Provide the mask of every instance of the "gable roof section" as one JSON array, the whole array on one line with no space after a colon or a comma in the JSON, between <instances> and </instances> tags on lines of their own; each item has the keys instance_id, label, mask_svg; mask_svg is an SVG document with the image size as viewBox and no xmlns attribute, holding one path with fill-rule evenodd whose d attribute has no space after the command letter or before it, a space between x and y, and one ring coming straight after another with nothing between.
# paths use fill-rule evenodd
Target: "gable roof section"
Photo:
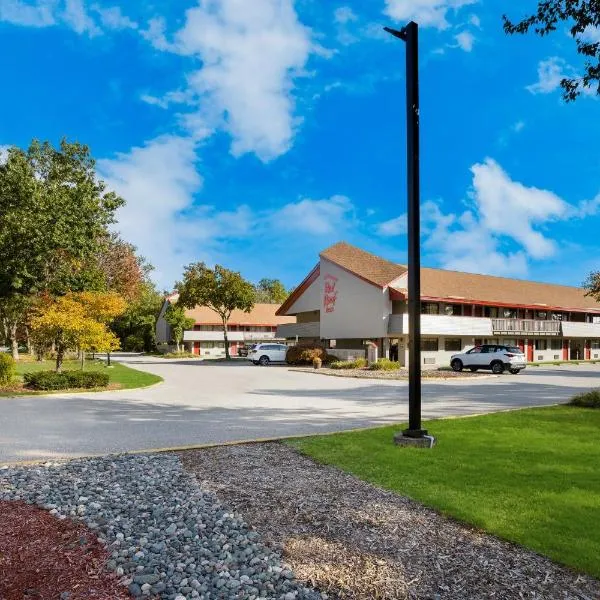
<instances>
[{"instance_id":1,"label":"gable roof section","mask_svg":"<svg viewBox=\"0 0 600 600\"><path fill-rule=\"evenodd\" d=\"M306 277L293 291L278 309L275 314L282 317L320 275L320 264L317 264Z\"/></svg>"},{"instance_id":2,"label":"gable roof section","mask_svg":"<svg viewBox=\"0 0 600 600\"><path fill-rule=\"evenodd\" d=\"M600 303L591 297L585 296L585 292L582 288L508 278L429 268L421 268L421 297L426 298L455 300L459 303L468 301L504 305L538 308L542 311L546 308L600 311Z\"/></svg>"},{"instance_id":3,"label":"gable roof section","mask_svg":"<svg viewBox=\"0 0 600 600\"><path fill-rule=\"evenodd\" d=\"M274 304L269 304L259 303L254 305L253 309L250 313L246 313L240 310L234 310L231 315L229 322L230 325L252 325L273 326L283 324L296 322L296 318L288 316L275 316L280 305ZM194 319L196 324L220 324L221 321L219 315L210 308L203 306L198 306L193 309L186 310L186 316Z\"/></svg>"},{"instance_id":4,"label":"gable roof section","mask_svg":"<svg viewBox=\"0 0 600 600\"><path fill-rule=\"evenodd\" d=\"M384 288L401 275L407 271L406 266L391 262L344 242L339 242L321 252L320 256L364 280L379 287Z\"/></svg>"}]
</instances>

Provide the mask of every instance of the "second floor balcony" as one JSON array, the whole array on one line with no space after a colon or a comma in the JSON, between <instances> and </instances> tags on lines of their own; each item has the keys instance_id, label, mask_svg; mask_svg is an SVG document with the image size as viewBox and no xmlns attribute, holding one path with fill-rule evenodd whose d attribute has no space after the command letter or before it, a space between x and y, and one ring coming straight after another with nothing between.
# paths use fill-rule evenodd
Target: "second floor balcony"
<instances>
[{"instance_id":1,"label":"second floor balcony","mask_svg":"<svg viewBox=\"0 0 600 600\"><path fill-rule=\"evenodd\" d=\"M492 331L494 335L512 335L537 336L559 336L561 333L561 321L524 319L514 318L497 318L492 320Z\"/></svg>"}]
</instances>

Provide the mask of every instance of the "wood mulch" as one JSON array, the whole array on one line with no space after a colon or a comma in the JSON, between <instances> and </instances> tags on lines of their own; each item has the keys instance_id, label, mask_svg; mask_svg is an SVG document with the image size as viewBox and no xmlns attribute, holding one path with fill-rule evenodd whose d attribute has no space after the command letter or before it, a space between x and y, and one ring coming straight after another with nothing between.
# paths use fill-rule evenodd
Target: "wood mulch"
<instances>
[{"instance_id":1,"label":"wood mulch","mask_svg":"<svg viewBox=\"0 0 600 600\"><path fill-rule=\"evenodd\" d=\"M22 502L2 501L0 505L0 600L123 600L131 598L126 589L118 583L116 577L104 570L108 556L106 550L97 540L96 536L82 524L68 519L60 520L44 510Z\"/></svg>"},{"instance_id":2,"label":"wood mulch","mask_svg":"<svg viewBox=\"0 0 600 600\"><path fill-rule=\"evenodd\" d=\"M319 369L298 367L289 370L307 372L329 376L371 379L390 380L408 380L408 369L400 369L389 371L371 371L366 368L352 369L333 369L325 367ZM431 369L422 371L421 375L423 379L457 379L466 378L497 377L488 372L472 372L468 371L456 372L449 370L443 370Z\"/></svg>"},{"instance_id":3,"label":"wood mulch","mask_svg":"<svg viewBox=\"0 0 600 600\"><path fill-rule=\"evenodd\" d=\"M371 599L386 600L596 600L600 598L600 581L576 573L533 552L452 520L407 498L371 485L333 467L318 464L283 444L269 443L219 447L178 453L185 467L196 476L203 489L214 491L222 501L240 513L262 536L266 543L280 550L300 580L328 594L330 599L359 600Z\"/></svg>"}]
</instances>

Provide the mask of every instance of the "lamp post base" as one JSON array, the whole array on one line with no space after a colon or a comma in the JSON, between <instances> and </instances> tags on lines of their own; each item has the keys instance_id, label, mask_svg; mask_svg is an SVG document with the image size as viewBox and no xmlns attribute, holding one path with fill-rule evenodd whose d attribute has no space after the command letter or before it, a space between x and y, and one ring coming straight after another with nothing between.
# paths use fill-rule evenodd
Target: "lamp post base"
<instances>
[{"instance_id":1,"label":"lamp post base","mask_svg":"<svg viewBox=\"0 0 600 600\"><path fill-rule=\"evenodd\" d=\"M394 436L394 444L398 446L407 447L432 448L435 444L435 437L428 435L426 430L404 430L406 431L396 433Z\"/></svg>"}]
</instances>

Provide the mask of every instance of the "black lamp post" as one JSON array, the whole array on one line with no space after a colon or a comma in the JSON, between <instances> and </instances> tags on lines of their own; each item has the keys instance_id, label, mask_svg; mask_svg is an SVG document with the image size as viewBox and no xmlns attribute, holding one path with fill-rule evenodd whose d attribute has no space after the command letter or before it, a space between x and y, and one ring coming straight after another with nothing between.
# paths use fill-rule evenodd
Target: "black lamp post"
<instances>
[{"instance_id":1,"label":"black lamp post","mask_svg":"<svg viewBox=\"0 0 600 600\"><path fill-rule=\"evenodd\" d=\"M400 437L409 438L422 438L428 434L421 426L421 329L420 317L421 313L420 298L420 198L419 165L420 156L419 143L419 91L418 68L418 24L412 21L399 31L385 26L385 31L406 42L406 90L407 112L407 154L408 252L408 300L409 334L409 426Z\"/></svg>"}]
</instances>

